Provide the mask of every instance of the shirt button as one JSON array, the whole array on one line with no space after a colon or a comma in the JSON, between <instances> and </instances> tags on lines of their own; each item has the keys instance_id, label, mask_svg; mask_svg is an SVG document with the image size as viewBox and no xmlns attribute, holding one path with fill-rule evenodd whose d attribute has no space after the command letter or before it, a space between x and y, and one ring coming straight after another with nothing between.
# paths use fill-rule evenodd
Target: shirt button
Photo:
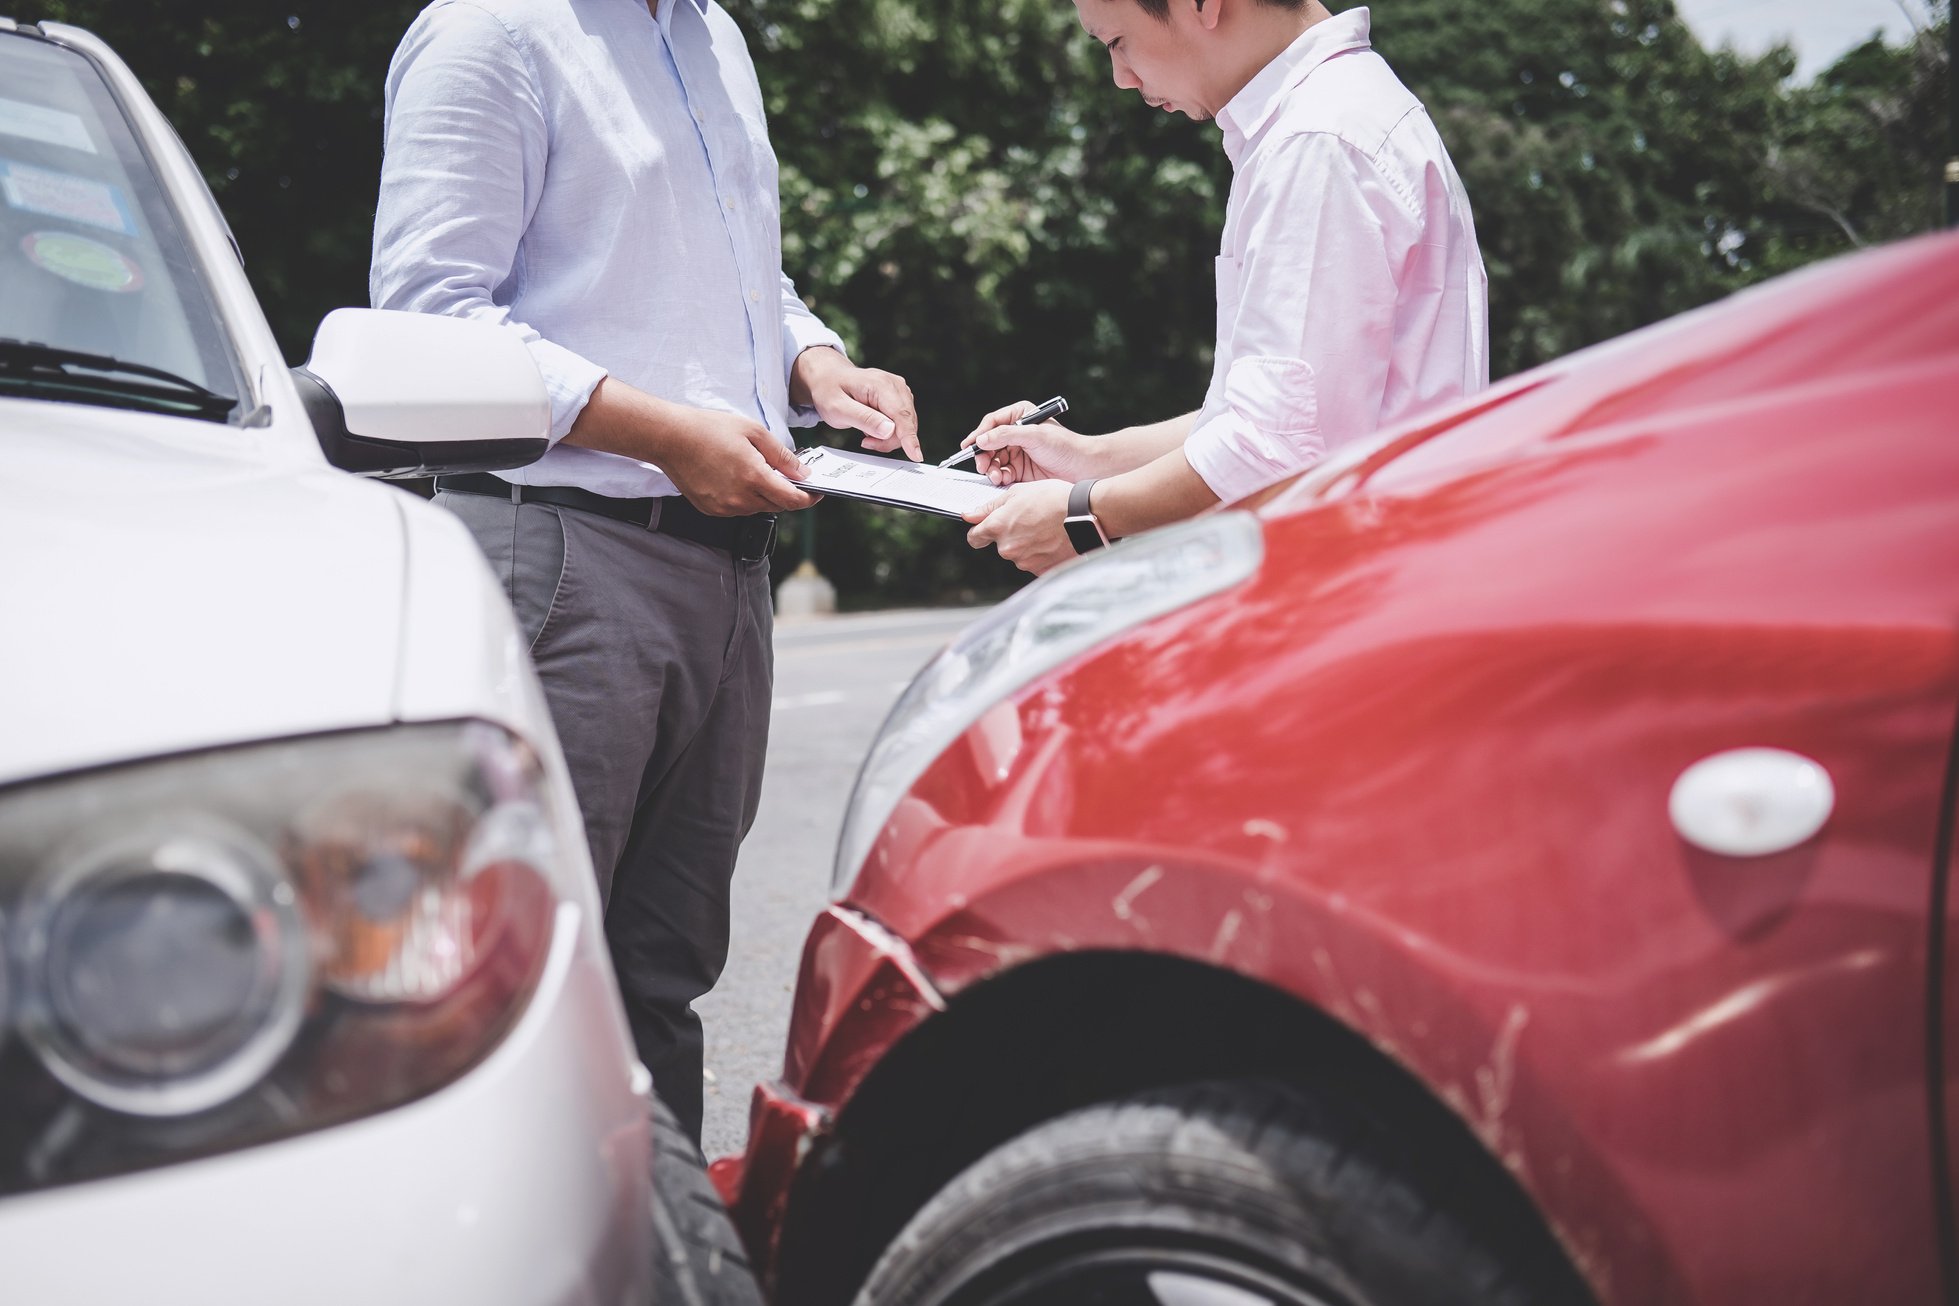
<instances>
[{"instance_id":1,"label":"shirt button","mask_svg":"<svg viewBox=\"0 0 1959 1306\"><path fill-rule=\"evenodd\" d=\"M749 298L752 303L759 303L760 296L758 291L749 291Z\"/></svg>"},{"instance_id":2,"label":"shirt button","mask_svg":"<svg viewBox=\"0 0 1959 1306\"><path fill-rule=\"evenodd\" d=\"M726 207L731 213L735 210L736 206L735 202L731 199L724 202Z\"/></svg>"}]
</instances>

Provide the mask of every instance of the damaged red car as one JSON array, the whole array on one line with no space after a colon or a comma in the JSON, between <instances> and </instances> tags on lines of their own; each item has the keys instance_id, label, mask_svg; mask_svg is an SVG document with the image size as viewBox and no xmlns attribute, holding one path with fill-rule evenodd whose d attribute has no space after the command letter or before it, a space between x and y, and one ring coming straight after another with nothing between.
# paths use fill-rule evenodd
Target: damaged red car
<instances>
[{"instance_id":1,"label":"damaged red car","mask_svg":"<svg viewBox=\"0 0 1959 1306\"><path fill-rule=\"evenodd\" d=\"M748 1151L716 1171L781 1306L1184 1304L1929 1302L1953 1292L1954 968L1948 883L1959 688L1959 237L1938 236L1835 262L1509 380L1467 403L1349 450L1265 499L1106 549L1035 583L958 637L904 694L864 765L840 840L835 899L807 941L782 1079L757 1089Z\"/></svg>"}]
</instances>

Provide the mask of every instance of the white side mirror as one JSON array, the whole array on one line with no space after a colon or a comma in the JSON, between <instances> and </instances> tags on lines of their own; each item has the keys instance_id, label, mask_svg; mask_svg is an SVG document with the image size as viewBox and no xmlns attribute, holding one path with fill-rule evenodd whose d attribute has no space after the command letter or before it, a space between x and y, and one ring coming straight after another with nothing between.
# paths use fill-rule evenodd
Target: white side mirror
<instances>
[{"instance_id":1,"label":"white side mirror","mask_svg":"<svg viewBox=\"0 0 1959 1306\"><path fill-rule=\"evenodd\" d=\"M329 462L343 470L379 477L412 477L518 467L538 459L547 449L551 406L542 380L522 341L508 327L473 320L409 312L350 308L331 311L321 323L307 364L292 373Z\"/></svg>"}]
</instances>

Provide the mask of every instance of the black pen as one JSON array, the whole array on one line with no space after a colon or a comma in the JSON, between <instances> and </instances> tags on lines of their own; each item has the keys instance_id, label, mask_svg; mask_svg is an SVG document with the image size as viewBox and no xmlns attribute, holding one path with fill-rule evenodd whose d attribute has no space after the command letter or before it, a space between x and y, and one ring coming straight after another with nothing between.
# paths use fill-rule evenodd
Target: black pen
<instances>
[{"instance_id":1,"label":"black pen","mask_svg":"<svg viewBox=\"0 0 1959 1306\"><path fill-rule=\"evenodd\" d=\"M1069 412L1068 400L1057 395L1028 413L1014 420L1010 425L1029 426L1038 425ZM980 450L975 437L974 443L963 446L951 456L937 465L941 468L947 468L977 454Z\"/></svg>"}]
</instances>

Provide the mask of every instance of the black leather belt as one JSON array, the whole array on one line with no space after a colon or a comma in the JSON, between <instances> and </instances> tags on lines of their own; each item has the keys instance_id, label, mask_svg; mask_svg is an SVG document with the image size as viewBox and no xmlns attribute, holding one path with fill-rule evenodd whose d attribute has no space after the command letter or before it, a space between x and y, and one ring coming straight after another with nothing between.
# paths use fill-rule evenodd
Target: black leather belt
<instances>
[{"instance_id":1,"label":"black leather belt","mask_svg":"<svg viewBox=\"0 0 1959 1306\"><path fill-rule=\"evenodd\" d=\"M537 503L589 512L723 550L746 562L769 558L777 535L775 514L760 514L738 517L714 517L703 513L681 496L617 498L573 487L515 485L485 472L437 477L436 490L498 498L512 503Z\"/></svg>"}]
</instances>

